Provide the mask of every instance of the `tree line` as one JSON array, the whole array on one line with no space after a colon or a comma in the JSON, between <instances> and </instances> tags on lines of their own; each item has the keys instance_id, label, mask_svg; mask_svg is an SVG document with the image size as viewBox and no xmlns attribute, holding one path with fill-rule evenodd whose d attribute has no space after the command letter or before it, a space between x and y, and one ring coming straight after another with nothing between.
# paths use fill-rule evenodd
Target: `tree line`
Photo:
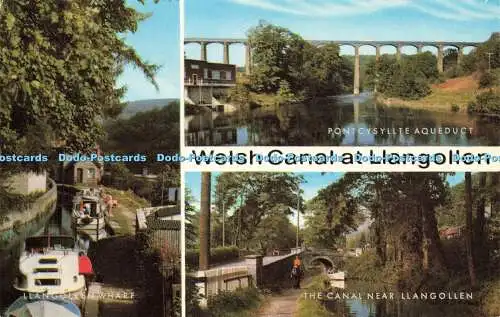
<instances>
[{"instance_id":1,"label":"tree line","mask_svg":"<svg viewBox=\"0 0 500 317\"><path fill-rule=\"evenodd\" d=\"M385 279L395 282L401 287L414 290L445 286L455 275L468 274L468 285L479 286L479 281L490 280L498 266L498 258L500 223L500 188L498 183L499 173L489 173L465 174L465 179L461 184L451 187L447 181L447 173L347 173L339 181L329 185L308 203L306 219L306 244L322 247L336 248L342 245L344 236L356 230L358 224L369 217L370 221L369 231L364 238L364 245L370 245L372 257L364 257L362 261L369 261L371 273L382 272ZM439 231L447 227L454 227L458 238L449 240Z\"/></svg>"}]
</instances>

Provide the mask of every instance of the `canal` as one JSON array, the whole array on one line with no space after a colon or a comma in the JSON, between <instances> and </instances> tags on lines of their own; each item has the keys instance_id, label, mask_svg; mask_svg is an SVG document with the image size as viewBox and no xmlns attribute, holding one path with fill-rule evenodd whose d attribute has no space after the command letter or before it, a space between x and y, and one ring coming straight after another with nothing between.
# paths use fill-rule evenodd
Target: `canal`
<instances>
[{"instance_id":1,"label":"canal","mask_svg":"<svg viewBox=\"0 0 500 317\"><path fill-rule=\"evenodd\" d=\"M79 235L75 235L72 227L71 198L67 199L62 199L64 193L58 192L57 206L54 212L43 216L21 227L16 229L17 238L15 243L11 244L0 252L0 314L17 298L18 294L13 288L13 283L16 272L17 264L24 239L30 236L45 235L65 235L76 236L77 243L77 247L84 250L88 250L90 242L87 238Z\"/></svg>"},{"instance_id":2,"label":"canal","mask_svg":"<svg viewBox=\"0 0 500 317\"><path fill-rule=\"evenodd\" d=\"M219 112L208 112L186 117L186 146L224 145L297 146L301 145L316 146L366 146L373 145L402 146L453 145L457 146L478 145L497 145L500 138L499 119L464 113L434 111L376 104L368 93L358 96L343 96L311 104L298 104L256 108L252 110L225 113Z\"/></svg>"},{"instance_id":3,"label":"canal","mask_svg":"<svg viewBox=\"0 0 500 317\"><path fill-rule=\"evenodd\" d=\"M390 285L382 285L376 286L367 282L349 280L345 282L334 282L329 294L337 294L352 297L349 299L332 299L324 301L325 308L330 312L332 317L342 316L357 317L433 317L437 316L442 317L479 317L483 316L477 306L472 305L470 300L448 299L431 299L433 293L427 292L427 299L409 299L394 287ZM380 299L377 299L377 292ZM447 295L449 291L444 291ZM471 293L473 297L475 293Z\"/></svg>"}]
</instances>

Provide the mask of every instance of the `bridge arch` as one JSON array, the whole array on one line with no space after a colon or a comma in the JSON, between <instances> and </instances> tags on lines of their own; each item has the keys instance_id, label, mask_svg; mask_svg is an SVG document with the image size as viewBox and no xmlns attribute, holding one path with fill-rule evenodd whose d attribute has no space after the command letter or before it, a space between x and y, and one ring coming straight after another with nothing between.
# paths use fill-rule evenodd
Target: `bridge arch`
<instances>
[{"instance_id":1,"label":"bridge arch","mask_svg":"<svg viewBox=\"0 0 500 317\"><path fill-rule=\"evenodd\" d=\"M311 266L318 264L322 264L325 269L325 271L327 271L336 267L335 262L330 257L326 256L316 256L312 258L311 258L308 264Z\"/></svg>"}]
</instances>

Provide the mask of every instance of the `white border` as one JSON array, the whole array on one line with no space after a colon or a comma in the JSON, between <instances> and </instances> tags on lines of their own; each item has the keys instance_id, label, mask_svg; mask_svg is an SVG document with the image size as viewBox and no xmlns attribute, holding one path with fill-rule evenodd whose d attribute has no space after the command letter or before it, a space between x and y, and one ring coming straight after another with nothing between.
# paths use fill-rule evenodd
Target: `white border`
<instances>
[{"instance_id":1,"label":"white border","mask_svg":"<svg viewBox=\"0 0 500 317\"><path fill-rule=\"evenodd\" d=\"M261 147L241 146L222 146L220 147L183 147L182 153L186 160L182 162L182 172L198 171L229 172L269 172L273 171L288 172L294 172L298 171L305 172L462 172L466 171L483 172L500 171L500 146L487 147L483 146L396 146L328 147L324 146L316 147L277 147L265 146ZM256 153L265 157L270 153L278 153L298 155L311 155L324 154L330 158L332 152L339 155L360 153L366 158L374 155L380 157L391 153L404 154L411 154L415 157L422 155L434 155L440 153L438 158L445 158L445 162L441 164L431 162L427 168L422 162L390 163L375 164L368 161L363 161L347 164L337 161L324 164L312 163L308 161L291 163L290 159L287 163L274 164L270 162L257 163ZM489 154L491 158L489 164L484 160L467 164L463 162L449 162L454 158L457 151L462 155L470 153L476 156ZM212 161L208 163L204 162L195 162L191 153L196 153L199 158L201 153L219 158L219 163ZM240 154L248 160L245 164L231 163L220 163L222 159L229 157L240 157ZM249 157L254 156L253 164L249 164Z\"/></svg>"},{"instance_id":2,"label":"white border","mask_svg":"<svg viewBox=\"0 0 500 317\"><path fill-rule=\"evenodd\" d=\"M180 153L184 152L185 141L184 120L184 65L184 40L185 14L184 0L179 0L179 24L180 22L179 31L179 48L180 52L179 57L180 69L179 73L180 87L180 109L179 113L180 117L179 123L180 135ZM181 208L181 287L181 316L186 317L186 282L185 275L186 277L185 260L185 211L185 186L183 165L181 164L180 168Z\"/></svg>"}]
</instances>

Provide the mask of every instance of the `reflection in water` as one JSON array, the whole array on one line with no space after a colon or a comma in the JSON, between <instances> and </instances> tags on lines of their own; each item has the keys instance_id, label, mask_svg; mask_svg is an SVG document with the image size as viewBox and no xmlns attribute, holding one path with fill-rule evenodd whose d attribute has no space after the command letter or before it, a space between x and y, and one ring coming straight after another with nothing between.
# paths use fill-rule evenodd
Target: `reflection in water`
<instances>
[{"instance_id":1,"label":"reflection in water","mask_svg":"<svg viewBox=\"0 0 500 317\"><path fill-rule=\"evenodd\" d=\"M359 97L345 97L315 104L287 105L257 109L245 112L233 112L228 114L219 112L207 112L199 115L186 117L186 145L191 146L216 145L259 145L263 146L294 145L334 146L343 145L497 145L500 138L497 119L469 115L462 113L446 113L378 105L366 96ZM442 130L441 134L431 132L433 128L449 128L449 131Z\"/></svg>"},{"instance_id":2,"label":"reflection in water","mask_svg":"<svg viewBox=\"0 0 500 317\"><path fill-rule=\"evenodd\" d=\"M378 287L366 282L354 281L347 281L341 288L337 288L332 285L333 289L329 291L334 293L349 294L359 294L361 298L341 299L324 300L324 305L333 317L347 316L352 317L479 317L483 315L474 307L466 303L466 301L450 300L401 300L398 291L386 285ZM376 292L381 298L382 294L386 294L388 299L373 299L368 299L368 294L372 294L376 298ZM390 300L391 293L395 296Z\"/></svg>"}]
</instances>

